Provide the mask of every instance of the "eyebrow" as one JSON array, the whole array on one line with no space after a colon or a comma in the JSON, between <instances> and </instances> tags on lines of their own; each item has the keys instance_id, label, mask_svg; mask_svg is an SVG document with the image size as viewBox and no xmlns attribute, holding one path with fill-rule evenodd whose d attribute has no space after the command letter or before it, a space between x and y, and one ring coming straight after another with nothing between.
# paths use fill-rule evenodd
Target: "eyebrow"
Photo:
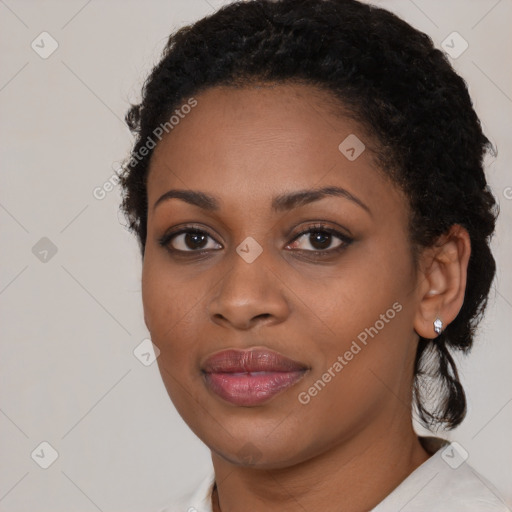
<instances>
[{"instance_id":1,"label":"eyebrow","mask_svg":"<svg viewBox=\"0 0 512 512\"><path fill-rule=\"evenodd\" d=\"M272 210L276 212L287 211L302 206L329 196L341 197L349 200L356 204L372 216L371 211L368 206L355 196L343 188L331 186L315 189L308 189L285 193L275 197L272 202ZM220 209L219 201L214 197L199 191L172 189L162 195L154 204L153 211L160 204L173 198L179 199L192 205L208 211L216 211Z\"/></svg>"}]
</instances>

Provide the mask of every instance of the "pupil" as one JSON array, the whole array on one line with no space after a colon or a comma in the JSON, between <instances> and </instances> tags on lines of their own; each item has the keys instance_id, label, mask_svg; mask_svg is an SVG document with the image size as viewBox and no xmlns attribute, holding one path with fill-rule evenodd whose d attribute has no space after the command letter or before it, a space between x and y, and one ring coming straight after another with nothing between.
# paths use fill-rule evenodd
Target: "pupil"
<instances>
[{"instance_id":1,"label":"pupil","mask_svg":"<svg viewBox=\"0 0 512 512\"><path fill-rule=\"evenodd\" d=\"M317 249L323 249L328 248L331 242L331 236L329 233L321 232L317 232L315 233L311 233L310 237L310 241L313 247Z\"/></svg>"},{"instance_id":2,"label":"pupil","mask_svg":"<svg viewBox=\"0 0 512 512\"><path fill-rule=\"evenodd\" d=\"M204 246L206 241L206 236L205 234L197 233L187 233L185 238L185 242L188 247L193 248L199 248Z\"/></svg>"}]
</instances>

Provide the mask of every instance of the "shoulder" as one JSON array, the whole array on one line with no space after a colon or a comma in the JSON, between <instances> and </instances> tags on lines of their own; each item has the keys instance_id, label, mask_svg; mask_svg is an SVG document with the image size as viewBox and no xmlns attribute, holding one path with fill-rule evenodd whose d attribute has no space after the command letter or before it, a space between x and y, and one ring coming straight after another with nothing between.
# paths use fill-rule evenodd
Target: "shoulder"
<instances>
[{"instance_id":1,"label":"shoulder","mask_svg":"<svg viewBox=\"0 0 512 512\"><path fill-rule=\"evenodd\" d=\"M426 512L511 512L493 485L489 482L466 462L467 453L457 442L449 443L438 443L437 450L430 458L413 472L389 495L378 505L371 512Z\"/></svg>"},{"instance_id":2,"label":"shoulder","mask_svg":"<svg viewBox=\"0 0 512 512\"><path fill-rule=\"evenodd\" d=\"M176 499L172 499L167 502L160 508L158 508L156 512L212 512L211 501L211 495L215 477L212 468L206 477L201 480L192 492L185 494L181 497Z\"/></svg>"}]
</instances>

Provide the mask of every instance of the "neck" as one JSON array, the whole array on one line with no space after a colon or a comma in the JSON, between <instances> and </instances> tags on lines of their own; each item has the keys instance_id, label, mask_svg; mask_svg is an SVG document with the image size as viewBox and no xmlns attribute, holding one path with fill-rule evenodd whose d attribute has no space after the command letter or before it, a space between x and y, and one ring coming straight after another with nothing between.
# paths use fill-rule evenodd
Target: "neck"
<instances>
[{"instance_id":1,"label":"neck","mask_svg":"<svg viewBox=\"0 0 512 512\"><path fill-rule=\"evenodd\" d=\"M298 507L305 510L321 510L325 512L355 512L368 511L377 505L415 469L429 458L413 430L409 420L408 428L362 432L347 441L333 446L317 456L290 467L271 469L251 468L233 465L213 452L212 457L216 478L216 492L213 497L214 512L232 512L243 510L274 512L296 511Z\"/></svg>"}]
</instances>

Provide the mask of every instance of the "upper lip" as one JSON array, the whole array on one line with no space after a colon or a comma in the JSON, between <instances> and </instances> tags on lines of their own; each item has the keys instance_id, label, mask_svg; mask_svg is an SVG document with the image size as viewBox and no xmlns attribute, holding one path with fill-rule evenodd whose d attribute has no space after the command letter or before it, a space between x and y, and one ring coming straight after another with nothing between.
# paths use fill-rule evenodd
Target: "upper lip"
<instances>
[{"instance_id":1,"label":"upper lip","mask_svg":"<svg viewBox=\"0 0 512 512\"><path fill-rule=\"evenodd\" d=\"M305 365L293 360L275 351L263 348L254 348L249 350L233 349L225 350L215 353L208 357L202 366L203 373L239 373L262 372L284 372L303 371L309 368Z\"/></svg>"}]
</instances>

